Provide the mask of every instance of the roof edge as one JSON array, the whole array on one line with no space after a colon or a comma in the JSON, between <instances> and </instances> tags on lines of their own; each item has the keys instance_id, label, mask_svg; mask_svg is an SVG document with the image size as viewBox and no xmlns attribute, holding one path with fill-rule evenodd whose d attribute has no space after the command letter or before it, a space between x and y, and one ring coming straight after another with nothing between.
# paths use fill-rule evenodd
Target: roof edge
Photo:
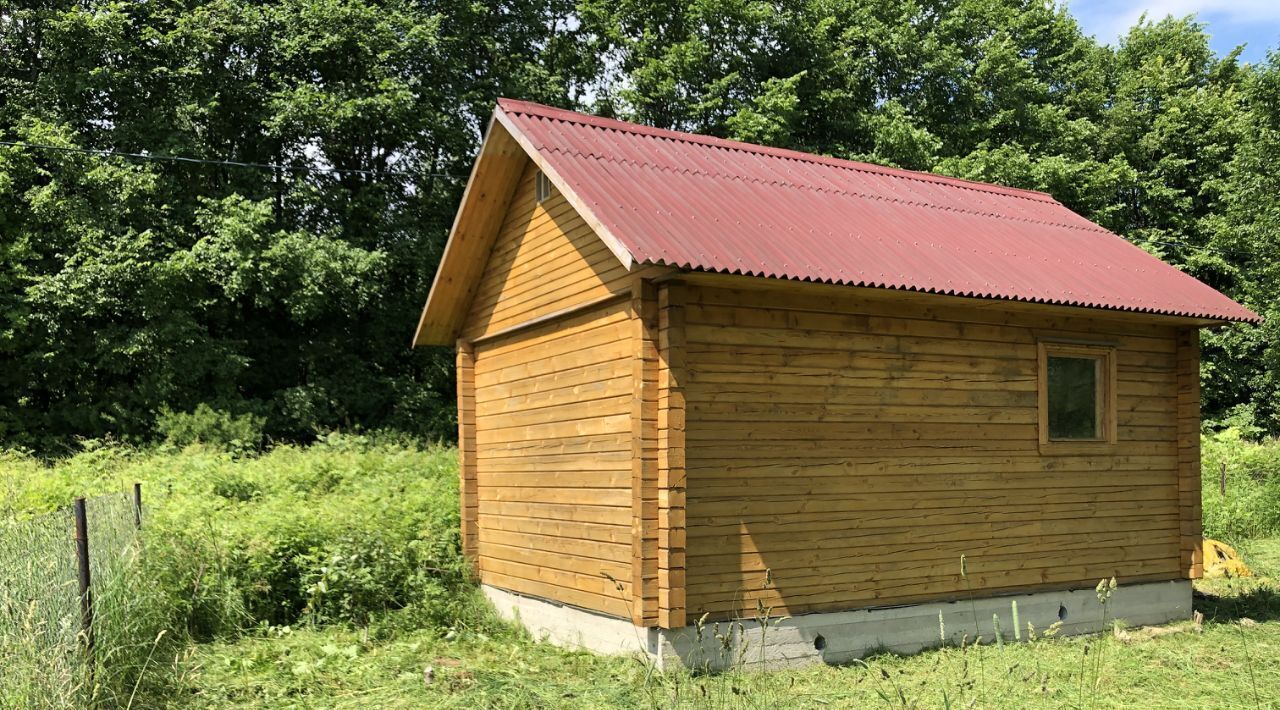
<instances>
[{"instance_id":1,"label":"roof edge","mask_svg":"<svg viewBox=\"0 0 1280 710\"><path fill-rule=\"evenodd\" d=\"M826 280L782 274L762 274L745 271L737 271L675 265L659 260L650 260L643 263L674 268L685 274L702 274L787 283L836 286L847 288L863 288L889 292L900 292L984 301L995 301L1118 313L1211 321L1221 324L1232 323L1261 324L1264 319L1250 309L1231 300L1244 313L1237 316L1146 308L1129 307L1105 304L1091 304L1047 298L966 292L933 288L859 282L833 279Z\"/></svg>"},{"instance_id":2,"label":"roof edge","mask_svg":"<svg viewBox=\"0 0 1280 710\"><path fill-rule=\"evenodd\" d=\"M458 269L453 265L461 256L457 253L473 246L459 241L474 242L474 237L460 240L459 233L463 230L464 220L477 208L472 206L473 191L483 164L488 160L495 140L509 140L510 144L541 170L626 269L631 270L637 263L635 256L612 233L533 145L528 136L507 116L500 105L495 107L489 119L483 140L471 169L434 277L411 343L412 347L431 345L447 345L460 333L459 324L463 310L470 305L470 289L451 284L451 274ZM484 235L490 239L497 234ZM478 199L485 199L482 193Z\"/></svg>"},{"instance_id":3,"label":"roof edge","mask_svg":"<svg viewBox=\"0 0 1280 710\"><path fill-rule=\"evenodd\" d=\"M503 126L550 181L561 193L574 210L581 216L627 270L631 270L637 259L621 240L617 238L588 205L559 173L555 166L545 158L519 126L506 115L500 99L499 106L495 111L494 118Z\"/></svg>"},{"instance_id":4,"label":"roof edge","mask_svg":"<svg viewBox=\"0 0 1280 710\"><path fill-rule=\"evenodd\" d=\"M487 123L483 139L474 161L452 222L447 239L410 346L449 345L458 332L456 323L462 316L462 312L470 303L461 304L456 293L449 295L441 293L456 288L448 273L457 269L451 265L461 257L458 252L467 248L469 244L460 244L459 234L469 213L468 207L482 166L495 150L493 142L501 140L494 129L500 128L504 133L508 130L498 122L498 112L496 108ZM443 333L435 332L431 325L433 321L455 324L450 332Z\"/></svg>"},{"instance_id":5,"label":"roof edge","mask_svg":"<svg viewBox=\"0 0 1280 710\"><path fill-rule=\"evenodd\" d=\"M995 184L921 171L909 170L787 149L655 127L582 113L518 99L498 98L498 108L505 113L524 114L571 122L607 130L614 130L725 149L742 151L840 168L932 183L1055 204L1062 204L1047 192Z\"/></svg>"}]
</instances>

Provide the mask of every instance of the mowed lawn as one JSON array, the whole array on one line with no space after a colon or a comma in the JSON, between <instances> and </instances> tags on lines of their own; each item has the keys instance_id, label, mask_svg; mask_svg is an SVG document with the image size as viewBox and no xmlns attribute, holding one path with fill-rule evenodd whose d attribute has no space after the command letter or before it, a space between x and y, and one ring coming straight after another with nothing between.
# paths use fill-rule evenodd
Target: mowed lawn
<instances>
[{"instance_id":1,"label":"mowed lawn","mask_svg":"<svg viewBox=\"0 0 1280 710\"><path fill-rule=\"evenodd\" d=\"M1205 617L1202 625L1188 621L1157 628L1122 630L1102 636L1046 639L995 646L938 649L910 657L880 655L850 666L700 676L682 672L659 673L635 658L607 658L556 649L496 623L481 630L458 628L447 633L386 630L272 629L234 643L196 646L174 662L188 691L180 701L199 707L245 706L365 708L374 707L507 708L634 708L1029 707L1280 707L1280 538L1247 543L1242 553L1258 575L1250 579L1199 582L1195 606Z\"/></svg>"}]
</instances>

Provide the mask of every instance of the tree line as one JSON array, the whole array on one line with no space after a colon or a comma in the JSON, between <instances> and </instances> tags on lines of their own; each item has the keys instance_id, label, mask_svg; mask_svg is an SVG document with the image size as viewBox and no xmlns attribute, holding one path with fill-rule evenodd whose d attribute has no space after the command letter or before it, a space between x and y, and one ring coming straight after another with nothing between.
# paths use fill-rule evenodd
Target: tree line
<instances>
[{"instance_id":1,"label":"tree line","mask_svg":"<svg viewBox=\"0 0 1280 710\"><path fill-rule=\"evenodd\" d=\"M1267 318L1261 326L1236 325L1204 334L1203 394L1206 420L1280 434L1280 345L1274 296L1280 289L1280 56L1254 65L1210 50L1206 28L1189 18L1142 19L1113 47L1086 36L1065 7L1040 0L561 0L478 2L450 0L155 0L144 3L39 0L0 7L0 148L0 442L52 450L80 437L147 441L164 413L208 407L258 418L276 439L304 439L324 430L390 428L426 437L452 437L454 395L450 352L407 347L487 118L497 96L522 98L682 130L1048 191L1066 205L1250 306Z\"/></svg>"}]
</instances>

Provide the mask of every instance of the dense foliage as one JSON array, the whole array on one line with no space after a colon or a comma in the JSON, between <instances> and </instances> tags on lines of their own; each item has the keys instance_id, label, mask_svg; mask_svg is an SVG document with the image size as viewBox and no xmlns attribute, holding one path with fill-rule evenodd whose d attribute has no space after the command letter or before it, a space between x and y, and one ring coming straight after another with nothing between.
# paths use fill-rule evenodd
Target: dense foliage
<instances>
[{"instance_id":1,"label":"dense foliage","mask_svg":"<svg viewBox=\"0 0 1280 710\"><path fill-rule=\"evenodd\" d=\"M184 156L282 166L270 169L127 158L46 148L0 146L0 437L12 444L51 449L76 436L148 439L163 413L189 413L202 404L260 422L267 438L304 439L330 429L393 427L427 436L450 436L453 398L448 353L409 350L408 343L491 104L499 94L528 98L665 126L1039 189L1264 313L1276 314L1280 192L1280 57L1256 67L1211 52L1204 28L1187 19L1143 20L1114 48L1085 37L1066 9L1038 0L779 0L473 2L382 0L160 0L145 3L51 0L0 9L0 139L60 147ZM1280 317L1258 327L1234 326L1206 336L1206 414L1280 433Z\"/></svg>"},{"instance_id":2,"label":"dense foliage","mask_svg":"<svg viewBox=\"0 0 1280 710\"><path fill-rule=\"evenodd\" d=\"M0 451L0 528L65 506L73 496L125 490L131 481L143 481L145 509L140 567L120 582L124 588L95 590L100 667L95 696L121 708L139 681L148 693L162 697L172 692L173 657L189 642L236 638L243 633L280 634L293 627L326 624L360 628L370 638L409 628L456 635L488 619L462 560L458 528L456 451L449 448L422 448L386 437L328 435L309 447L279 446L262 455L239 455L237 443L146 450L88 442L82 451L51 464L20 453ZM57 706L55 699L77 689L64 678L42 676L41 658L12 653L0 632L0 659L10 664L0 674L0 705L28 696L33 705Z\"/></svg>"},{"instance_id":3,"label":"dense foliage","mask_svg":"<svg viewBox=\"0 0 1280 710\"><path fill-rule=\"evenodd\" d=\"M292 0L270 4L233 0L131 3L52 1L0 8L0 139L59 147L183 156L284 166L270 169L122 158L47 149L0 147L0 438L42 448L75 435L147 438L162 407L186 412L201 404L265 418L271 436L296 438L335 428L391 426L437 436L452 429L451 359L444 352L413 352L407 347L484 121L500 93L564 102L564 84L541 57L561 40L554 30L567 10L560 1L504 6L467 2L438 3ZM316 172L316 167L368 172Z\"/></svg>"},{"instance_id":4,"label":"dense foliage","mask_svg":"<svg viewBox=\"0 0 1280 710\"><path fill-rule=\"evenodd\" d=\"M241 456L230 450L202 445L179 450L168 447L145 452L123 447L89 444L88 449L51 465L20 454L0 454L1 520L55 510L82 493L126 490L129 481L143 481L147 511L147 558L162 586L181 598L187 629L200 638L231 634L257 624L285 625L305 621L367 624L377 613L421 603L425 624L443 624L466 617L455 609L425 603L455 598L449 591L465 582L458 535L456 451L446 448L422 449L411 444L346 435L329 435L307 448L280 446L260 456Z\"/></svg>"}]
</instances>

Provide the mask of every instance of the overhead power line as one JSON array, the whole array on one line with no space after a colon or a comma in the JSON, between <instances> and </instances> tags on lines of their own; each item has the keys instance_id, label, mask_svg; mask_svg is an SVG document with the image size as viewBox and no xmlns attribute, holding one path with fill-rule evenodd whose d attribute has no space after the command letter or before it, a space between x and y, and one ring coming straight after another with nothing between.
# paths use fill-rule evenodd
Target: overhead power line
<instances>
[{"instance_id":1,"label":"overhead power line","mask_svg":"<svg viewBox=\"0 0 1280 710\"><path fill-rule=\"evenodd\" d=\"M41 150L45 150L142 160L148 160L200 164L255 169L331 174L354 174L375 177L384 176L407 177L428 177L458 179L466 179L467 175L461 175L442 173L421 173L391 170L371 170L338 168L322 166L303 166L210 159L181 156L126 152L101 149L94 149L0 140L0 145Z\"/></svg>"}]
</instances>

